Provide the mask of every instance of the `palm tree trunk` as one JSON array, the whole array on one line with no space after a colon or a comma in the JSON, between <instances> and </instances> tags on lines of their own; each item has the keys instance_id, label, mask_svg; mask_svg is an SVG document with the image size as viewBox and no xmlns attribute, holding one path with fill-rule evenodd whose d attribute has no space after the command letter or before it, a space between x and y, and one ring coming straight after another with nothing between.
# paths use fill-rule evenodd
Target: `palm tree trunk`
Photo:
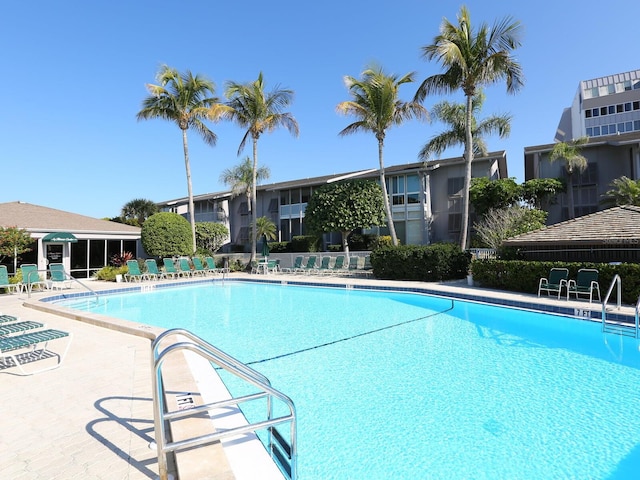
<instances>
[{"instance_id":1,"label":"palm tree trunk","mask_svg":"<svg viewBox=\"0 0 640 480\"><path fill-rule=\"evenodd\" d=\"M257 198L256 186L257 182L257 139L256 137L252 137L253 141L253 160L252 183L252 209L251 207L252 212L251 217L252 225L251 242L252 240L251 255L251 260L252 262L256 260L257 244L257 214L256 210Z\"/></svg>"},{"instance_id":2,"label":"palm tree trunk","mask_svg":"<svg viewBox=\"0 0 640 480\"><path fill-rule=\"evenodd\" d=\"M467 249L467 243L469 219L469 192L472 172L473 150L472 121L472 110L473 106L472 102L473 96L468 94L467 97L466 114L465 131L465 173L462 203L462 213L460 239L460 246L463 251Z\"/></svg>"},{"instance_id":3,"label":"palm tree trunk","mask_svg":"<svg viewBox=\"0 0 640 480\"><path fill-rule=\"evenodd\" d=\"M379 160L380 168L380 181L382 189L383 189L384 205L387 218L387 222L391 237L393 245L397 247L398 242L394 225L391 208L388 196L388 191L386 185L383 156L383 139L378 139Z\"/></svg>"},{"instance_id":4,"label":"palm tree trunk","mask_svg":"<svg viewBox=\"0 0 640 480\"><path fill-rule=\"evenodd\" d=\"M192 233L192 253L196 254L196 236L194 204L193 199L192 184L187 137L187 129L182 129L183 137L183 146L188 190L188 205L190 221Z\"/></svg>"},{"instance_id":5,"label":"palm tree trunk","mask_svg":"<svg viewBox=\"0 0 640 480\"><path fill-rule=\"evenodd\" d=\"M568 210L568 215L569 219L575 219L575 210L574 197L573 184L572 173L569 173L567 177L568 177L567 186Z\"/></svg>"}]
</instances>

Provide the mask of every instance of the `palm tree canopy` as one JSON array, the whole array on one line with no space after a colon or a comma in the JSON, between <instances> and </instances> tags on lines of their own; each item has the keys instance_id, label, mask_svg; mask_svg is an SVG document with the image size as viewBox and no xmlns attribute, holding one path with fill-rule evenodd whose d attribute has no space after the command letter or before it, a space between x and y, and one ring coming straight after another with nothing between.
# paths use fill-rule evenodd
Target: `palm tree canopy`
<instances>
[{"instance_id":1,"label":"palm tree canopy","mask_svg":"<svg viewBox=\"0 0 640 480\"><path fill-rule=\"evenodd\" d=\"M457 17L458 25L454 25L444 18L440 28L440 34L435 37L432 44L422 47L422 56L428 60L435 59L447 69L444 73L431 76L423 81L415 96L415 101L423 101L426 96L433 93L452 93L461 88L467 97L475 96L478 86L494 84L505 79L508 93L516 93L524 83L522 68L510 52L520 46L521 23L508 17L498 21L491 27L483 22L476 32L472 26L469 10L463 5Z\"/></svg>"},{"instance_id":2,"label":"palm tree canopy","mask_svg":"<svg viewBox=\"0 0 640 480\"><path fill-rule=\"evenodd\" d=\"M630 205L640 206L640 180L634 180L624 176L623 176L612 181L610 184L611 189L604 193L602 203L605 205L615 206Z\"/></svg>"},{"instance_id":3,"label":"palm tree canopy","mask_svg":"<svg viewBox=\"0 0 640 480\"><path fill-rule=\"evenodd\" d=\"M435 105L432 110L432 116L448 125L449 129L433 137L420 151L418 155L419 159L427 162L433 154L440 155L448 148L465 144L466 105L443 101ZM510 133L512 116L505 114L492 116L478 122L475 114L481 111L486 96L480 89L472 99L472 121L473 149L474 156L487 156L487 145L482 137L497 133L500 138L506 138Z\"/></svg>"},{"instance_id":4,"label":"palm tree canopy","mask_svg":"<svg viewBox=\"0 0 640 480\"><path fill-rule=\"evenodd\" d=\"M555 144L549 155L550 162L560 159L565 160L565 167L569 175L573 174L576 170L580 172L584 172L588 165L588 161L580 152L583 146L588 143L589 138L585 136L568 142L560 142Z\"/></svg>"},{"instance_id":5,"label":"palm tree canopy","mask_svg":"<svg viewBox=\"0 0 640 480\"><path fill-rule=\"evenodd\" d=\"M158 84L146 84L150 95L143 100L142 108L137 115L137 120L144 120L158 118L171 121L177 124L182 131L192 128L198 132L206 143L214 146L218 137L204 124L203 120L217 121L226 107L219 104L219 98L215 97L215 86L212 81L200 75L194 75L189 71L182 74L170 67L163 65L156 77Z\"/></svg>"},{"instance_id":6,"label":"palm tree canopy","mask_svg":"<svg viewBox=\"0 0 640 480\"><path fill-rule=\"evenodd\" d=\"M381 67L371 66L363 71L360 80L350 76L345 76L344 81L354 100L341 102L337 106L338 113L355 116L358 120L344 128L338 135L342 136L362 131L374 133L379 141L383 140L386 134L386 130L392 126L401 124L405 121L413 118L422 119L428 118L428 112L422 105L416 102L405 102L398 99L398 92L400 85L414 81L415 73L411 72L401 76L385 74Z\"/></svg>"},{"instance_id":7,"label":"palm tree canopy","mask_svg":"<svg viewBox=\"0 0 640 480\"><path fill-rule=\"evenodd\" d=\"M121 216L125 219L133 219L137 220L138 224L142 225L147 218L159 211L158 206L153 201L145 199L139 198L128 202L121 208Z\"/></svg>"},{"instance_id":8,"label":"palm tree canopy","mask_svg":"<svg viewBox=\"0 0 640 480\"><path fill-rule=\"evenodd\" d=\"M299 133L299 126L292 114L284 111L292 102L294 94L292 90L286 89L281 89L277 86L270 92L265 92L263 75L260 71L258 78L254 82L246 83L227 82L226 86L225 95L229 100L227 104L229 108L222 113L223 117L235 122L241 127L247 129L238 149L238 155L242 152L249 137L257 140L265 132L271 132L280 127L284 127L292 134L297 137Z\"/></svg>"},{"instance_id":9,"label":"palm tree canopy","mask_svg":"<svg viewBox=\"0 0 640 480\"><path fill-rule=\"evenodd\" d=\"M231 187L232 196L245 195L250 196L251 192L251 188L253 181L253 163L249 157L246 157L240 164L228 169L225 169L220 176L220 181ZM256 179L258 183L270 177L270 169L265 166L261 166L256 171Z\"/></svg>"}]
</instances>

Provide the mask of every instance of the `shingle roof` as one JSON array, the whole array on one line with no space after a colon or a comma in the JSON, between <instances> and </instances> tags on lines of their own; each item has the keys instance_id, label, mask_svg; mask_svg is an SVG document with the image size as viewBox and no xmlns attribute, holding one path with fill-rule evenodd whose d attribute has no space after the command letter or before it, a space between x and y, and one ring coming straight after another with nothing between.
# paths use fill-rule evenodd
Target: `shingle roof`
<instances>
[{"instance_id":1,"label":"shingle roof","mask_svg":"<svg viewBox=\"0 0 640 480\"><path fill-rule=\"evenodd\" d=\"M640 207L627 205L627 206L614 207L601 211L549 226L508 239L502 243L506 246L542 245L557 244L567 245L586 244L627 244L640 245Z\"/></svg>"},{"instance_id":2,"label":"shingle roof","mask_svg":"<svg viewBox=\"0 0 640 480\"><path fill-rule=\"evenodd\" d=\"M11 202L7 203L0 203L0 226L8 227L14 226L28 230L49 231L92 232L119 233L135 234L140 232L140 228L124 224L103 220L32 204L21 202Z\"/></svg>"}]
</instances>

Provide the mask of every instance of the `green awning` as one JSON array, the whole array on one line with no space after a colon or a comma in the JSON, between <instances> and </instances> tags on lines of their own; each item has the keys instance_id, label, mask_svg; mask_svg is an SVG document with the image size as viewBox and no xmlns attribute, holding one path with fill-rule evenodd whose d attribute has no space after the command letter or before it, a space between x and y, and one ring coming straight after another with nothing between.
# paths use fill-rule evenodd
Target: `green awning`
<instances>
[{"instance_id":1,"label":"green awning","mask_svg":"<svg viewBox=\"0 0 640 480\"><path fill-rule=\"evenodd\" d=\"M46 235L42 240L44 242L70 243L75 243L79 240L72 234L67 232L55 232Z\"/></svg>"}]
</instances>

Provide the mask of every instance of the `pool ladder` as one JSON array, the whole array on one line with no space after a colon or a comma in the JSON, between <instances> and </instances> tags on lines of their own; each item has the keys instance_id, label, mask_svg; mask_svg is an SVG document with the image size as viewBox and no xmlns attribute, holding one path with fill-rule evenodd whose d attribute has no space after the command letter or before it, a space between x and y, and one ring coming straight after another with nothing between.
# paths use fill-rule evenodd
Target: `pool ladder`
<instances>
[{"instance_id":1,"label":"pool ladder","mask_svg":"<svg viewBox=\"0 0 640 480\"><path fill-rule=\"evenodd\" d=\"M290 398L272 387L268 378L185 329L171 329L160 334L152 344L153 396L155 440L158 456L159 480L166 480L170 478L167 468L167 453L209 444L230 437L261 430L267 430L267 450L286 479L293 480L297 479L297 436L296 429L297 421L295 407ZM168 411L165 400L162 376L163 361L170 353L183 350L194 352L214 364L257 388L258 392L194 407L186 410ZM237 407L244 402L265 398L267 405L266 419L205 435L175 442L168 441L167 429L171 421L197 416L218 408ZM287 407L288 413L274 418L273 399L279 401ZM174 342L160 351L160 343L172 336L186 337L187 341ZM288 442L276 428L276 425L290 423L290 438Z\"/></svg>"},{"instance_id":2,"label":"pool ladder","mask_svg":"<svg viewBox=\"0 0 640 480\"><path fill-rule=\"evenodd\" d=\"M625 324L620 322L608 321L606 317L607 305L614 288L615 287L617 291L617 302L616 307L619 311L621 307L621 279L617 273L613 279L602 304L602 329L603 333L614 333L620 335L639 338L640 334L640 295L635 307L634 325Z\"/></svg>"}]
</instances>

